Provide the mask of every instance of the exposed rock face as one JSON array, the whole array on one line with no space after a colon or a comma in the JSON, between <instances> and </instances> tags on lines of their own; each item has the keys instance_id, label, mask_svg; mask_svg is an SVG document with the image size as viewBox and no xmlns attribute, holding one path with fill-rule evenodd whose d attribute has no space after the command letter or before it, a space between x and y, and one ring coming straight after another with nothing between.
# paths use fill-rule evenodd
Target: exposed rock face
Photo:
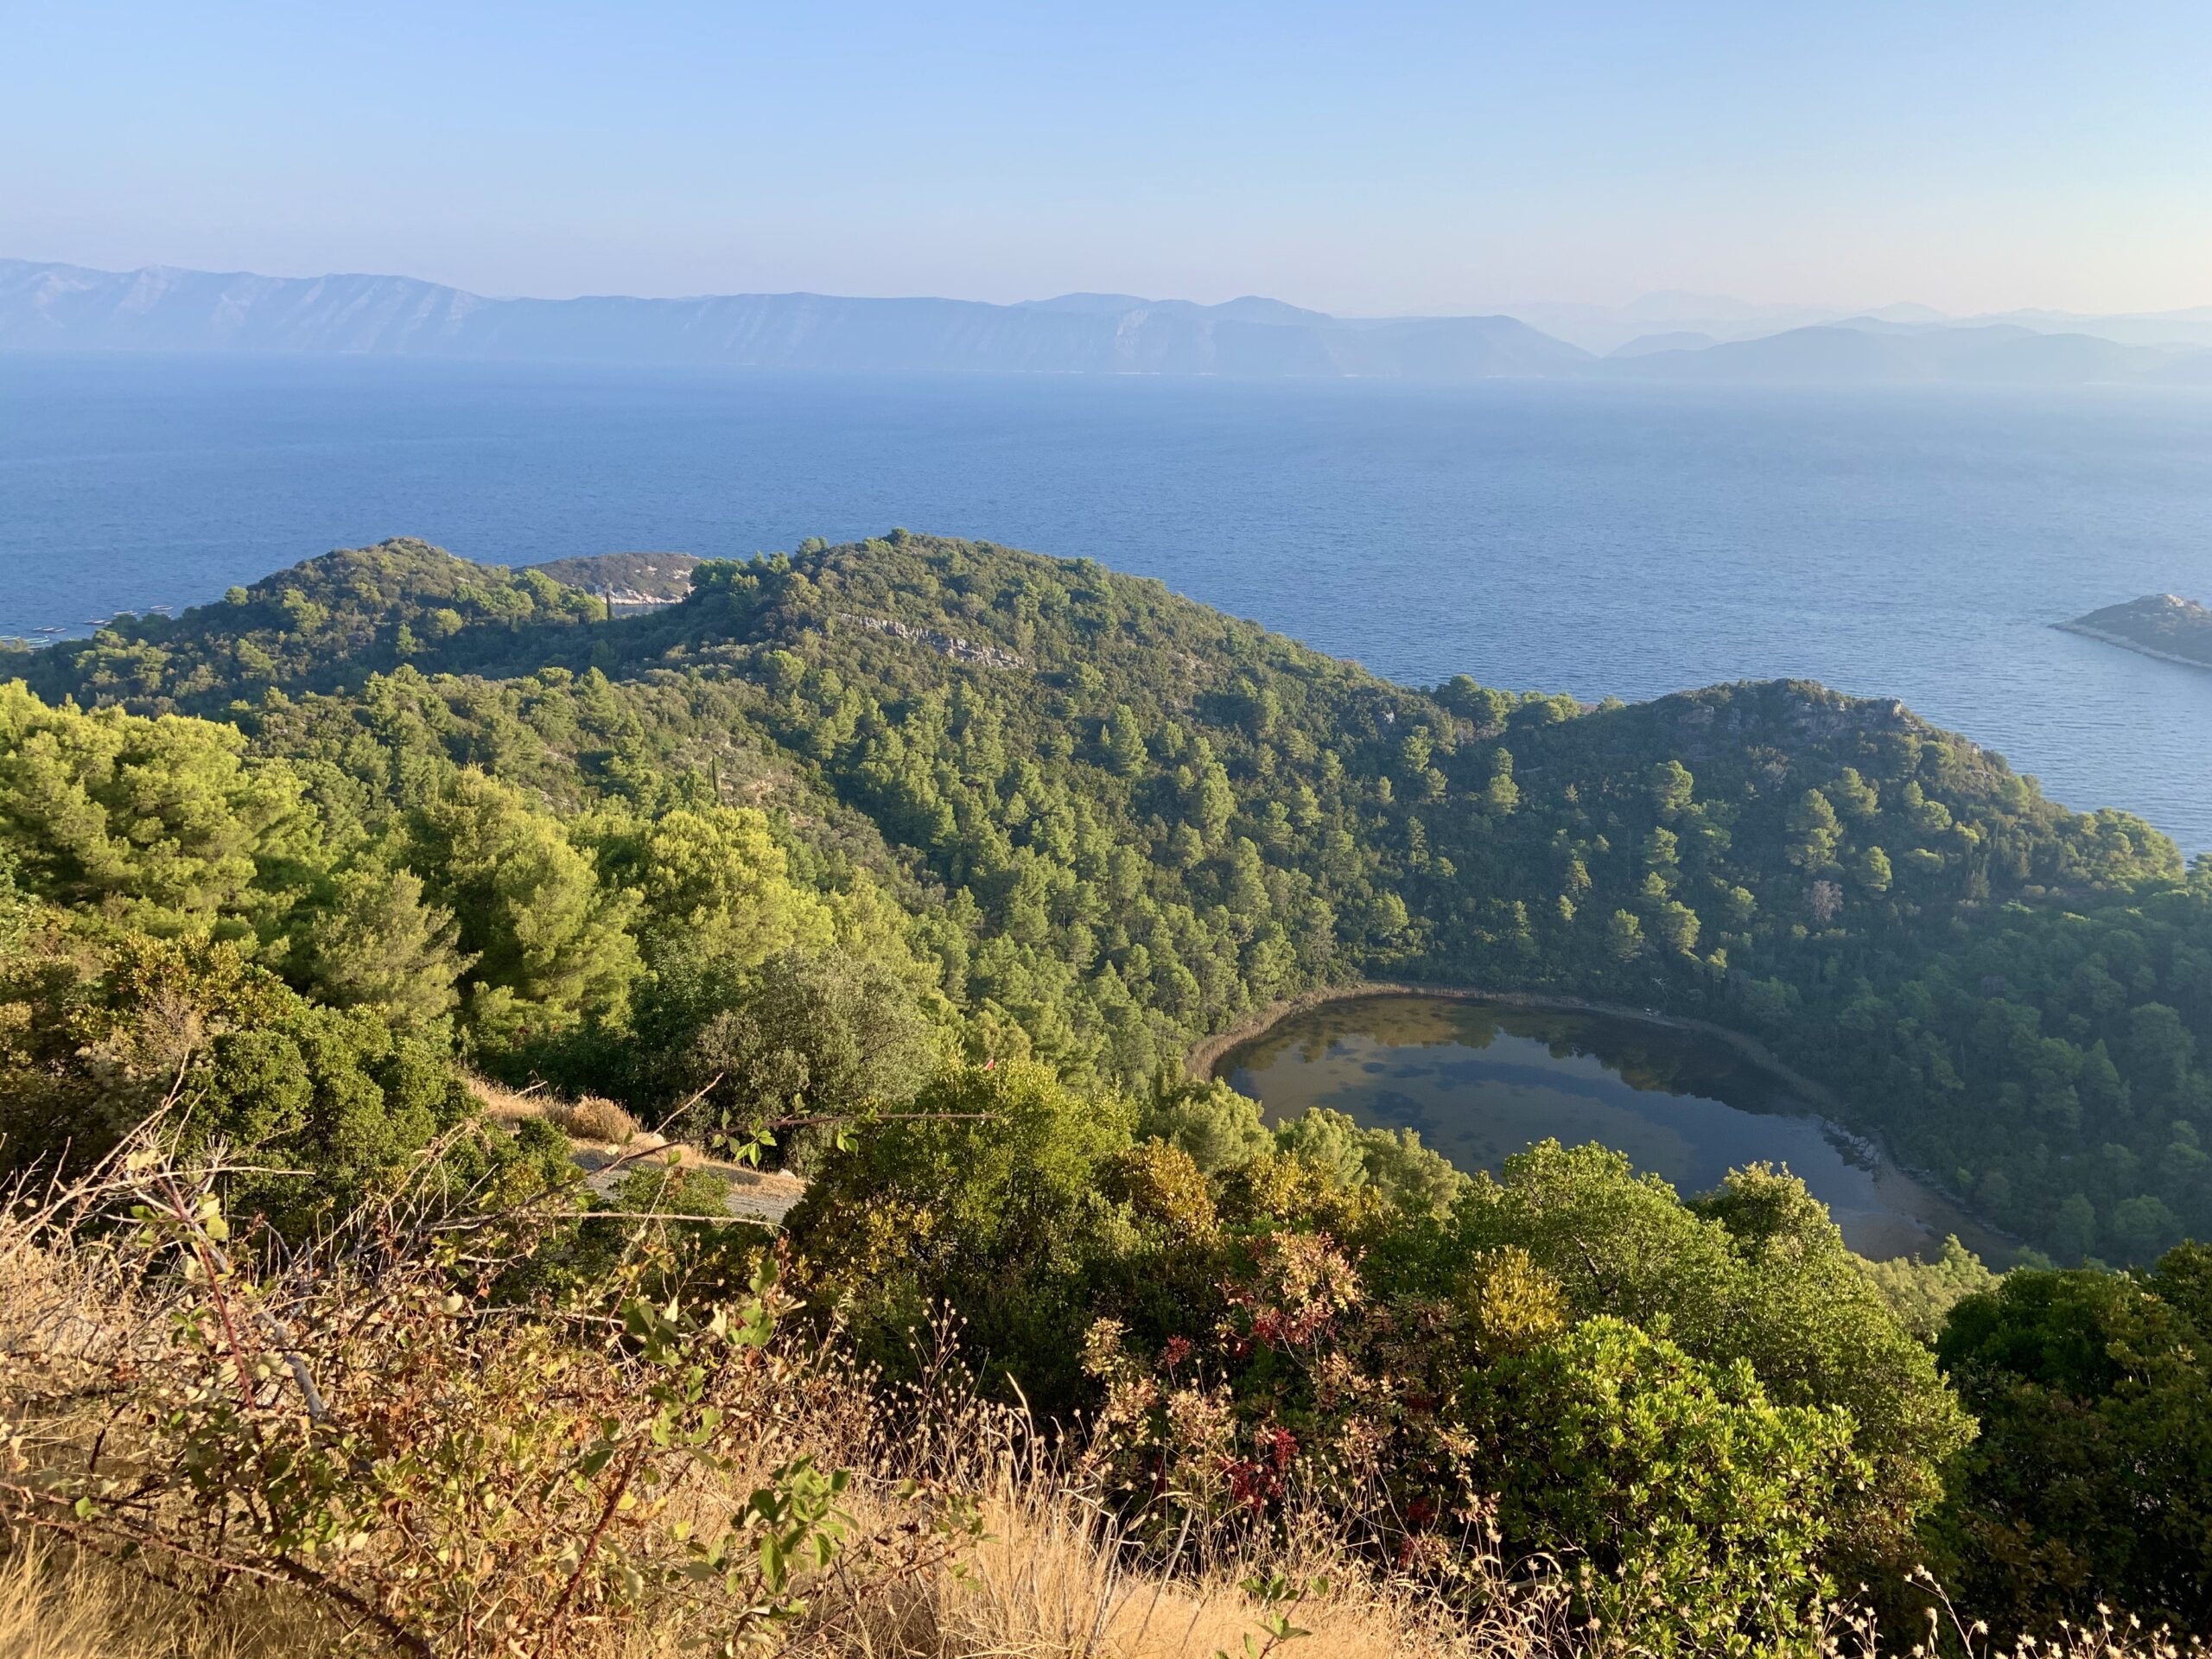
<instances>
[{"instance_id":1,"label":"exposed rock face","mask_svg":"<svg viewBox=\"0 0 2212 1659\"><path fill-rule=\"evenodd\" d=\"M619 552L598 556L558 559L531 567L550 578L604 599L613 609L640 608L682 601L690 592L691 571L702 561L690 554L670 552Z\"/></svg>"},{"instance_id":2,"label":"exposed rock face","mask_svg":"<svg viewBox=\"0 0 2212 1659\"><path fill-rule=\"evenodd\" d=\"M893 620L838 612L837 620L877 633L925 645L956 662L989 668L1019 670L1027 666L1020 656L988 644Z\"/></svg>"},{"instance_id":3,"label":"exposed rock face","mask_svg":"<svg viewBox=\"0 0 2212 1659\"><path fill-rule=\"evenodd\" d=\"M1858 735L1905 734L1932 737L1942 734L1897 700L1851 697L1811 681L1770 681L1716 686L1663 696L1647 706L1652 717L1670 723L1685 745L1685 757L1773 743L1826 744Z\"/></svg>"}]
</instances>

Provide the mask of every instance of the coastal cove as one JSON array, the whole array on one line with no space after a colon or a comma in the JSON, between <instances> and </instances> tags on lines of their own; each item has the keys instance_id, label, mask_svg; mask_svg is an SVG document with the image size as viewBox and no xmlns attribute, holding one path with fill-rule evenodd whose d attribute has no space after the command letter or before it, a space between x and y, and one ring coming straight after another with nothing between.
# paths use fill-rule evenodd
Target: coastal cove
<instances>
[{"instance_id":1,"label":"coastal cove","mask_svg":"<svg viewBox=\"0 0 2212 1659\"><path fill-rule=\"evenodd\" d=\"M1319 1105L1346 1113L1363 1128L1410 1128L1463 1170L1496 1169L1538 1139L1607 1144L1688 1195L1712 1190L1729 1170L1759 1161L1786 1166L1827 1206L1852 1248L1870 1257L1934 1256L1950 1234L1993 1262L2009 1259L2018 1244L1901 1167L1875 1144L1834 1122L1834 1096L1740 1033L1701 1021L1564 997L1364 982L1307 995L1194 1047L1186 1065L1192 1076L1217 1077L1261 1102L1271 1122Z\"/></svg>"}]
</instances>

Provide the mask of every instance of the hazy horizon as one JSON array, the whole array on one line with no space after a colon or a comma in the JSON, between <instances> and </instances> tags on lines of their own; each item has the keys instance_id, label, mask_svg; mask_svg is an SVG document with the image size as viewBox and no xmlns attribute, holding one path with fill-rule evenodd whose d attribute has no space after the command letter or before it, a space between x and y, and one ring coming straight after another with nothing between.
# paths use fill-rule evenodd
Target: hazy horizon
<instances>
[{"instance_id":1,"label":"hazy horizon","mask_svg":"<svg viewBox=\"0 0 2212 1659\"><path fill-rule=\"evenodd\" d=\"M550 291L545 287L496 292L474 289L419 270L397 269L272 270L232 265L188 265L160 259L119 266L0 248L0 262L70 266L109 275L160 270L296 281L360 277L416 281L454 289L488 300L564 301L622 298L682 300L799 295L829 298L947 301L1003 307L1034 306L1080 298L1123 298L1151 304L1192 304L1209 308L1255 298L1273 301L1345 321L1407 321L1453 315L1442 312L1344 313L1307 303L1296 296L1258 288L1206 296L1174 293L1140 294L1092 285L1001 299L974 294L900 291L869 293L803 289L722 289L660 294L626 290ZM1876 317L1890 313L1923 311L1952 322L2012 315L2157 317L2212 312L2212 299L2145 312L2082 312L2057 306L2024 305L2003 312L1950 313L1908 296L1854 301L1756 298L1739 293L1654 289L1612 301L1573 300L1539 295L1503 303L1478 315L1518 315L1523 311L1627 317L1644 312L1657 327L1677 316L1723 315L1785 327L1789 317L1817 314ZM1721 309L1698 313L1700 303Z\"/></svg>"},{"instance_id":2,"label":"hazy horizon","mask_svg":"<svg viewBox=\"0 0 2212 1659\"><path fill-rule=\"evenodd\" d=\"M2212 12L2159 3L2091 17L2068 8L1859 6L1846 16L1708 3L1667 10L1592 3L1520 17L1401 3L1347 18L1325 9L1124 7L1105 16L965 5L919 16L882 5L785 12L684 4L628 16L584 6L433 8L410 1L358 16L249 3L192 15L133 2L99 9L35 9L14 19L18 70L0 112L0 245L22 256L112 270L152 265L281 274L397 271L489 296L819 294L1016 301L1086 289L1214 302L1258 293L1341 316L1478 315L1686 290L1820 310L1918 302L1958 316L2036 308L2094 315L2171 312L2212 302L2212 122L2197 67L2212 58Z\"/></svg>"}]
</instances>

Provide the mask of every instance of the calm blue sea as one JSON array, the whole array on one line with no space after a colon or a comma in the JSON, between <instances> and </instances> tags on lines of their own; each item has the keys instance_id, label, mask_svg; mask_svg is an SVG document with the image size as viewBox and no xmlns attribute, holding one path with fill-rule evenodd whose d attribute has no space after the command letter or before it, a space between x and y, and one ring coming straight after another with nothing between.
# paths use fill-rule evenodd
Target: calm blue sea
<instances>
[{"instance_id":1,"label":"calm blue sea","mask_svg":"<svg viewBox=\"0 0 2212 1659\"><path fill-rule=\"evenodd\" d=\"M1508 383L1447 391L1361 383L1237 384L1129 378L847 377L526 368L370 360L76 358L0 355L0 633L81 625L118 609L197 603L307 555L408 532L491 563L645 548L731 556L908 526L1100 559L1414 683L1465 671L1489 683L1637 698L1720 679L1802 675L1857 693L1889 695L2001 752L2069 804L2135 810L2195 851L2212 849L2212 676L2050 631L2048 622L2152 591L2212 599L2212 396L2202 392L1810 392Z\"/></svg>"}]
</instances>

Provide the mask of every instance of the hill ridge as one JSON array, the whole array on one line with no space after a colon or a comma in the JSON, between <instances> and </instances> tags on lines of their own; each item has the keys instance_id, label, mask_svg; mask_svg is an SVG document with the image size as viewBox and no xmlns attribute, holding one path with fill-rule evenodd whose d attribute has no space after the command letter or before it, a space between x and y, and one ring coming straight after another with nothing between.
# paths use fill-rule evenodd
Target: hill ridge
<instances>
[{"instance_id":1,"label":"hill ridge","mask_svg":"<svg viewBox=\"0 0 2212 1659\"><path fill-rule=\"evenodd\" d=\"M257 753L299 762L345 814L375 816L379 791L420 791L424 753L489 772L582 823L611 801L759 806L782 814L797 857L867 870L910 912L953 997L1075 1075L1141 1080L1259 1005L1344 979L1421 977L1607 999L1737 1027L1847 1095L1854 1130L1879 1134L2000 1227L2069 1249L2141 1257L2202 1206L2183 1173L2206 1083L2197 912L2212 894L2163 836L2124 811L2070 812L1992 753L1888 700L1791 680L1716 684L1630 705L1496 690L1468 677L1411 688L1096 563L894 530L881 538L693 566L688 595L627 617L537 569L478 566L411 537L322 555L175 618L135 618L0 664L46 700L229 721Z\"/></svg>"},{"instance_id":2,"label":"hill ridge","mask_svg":"<svg viewBox=\"0 0 2212 1659\"><path fill-rule=\"evenodd\" d=\"M416 278L360 274L289 278L154 267L128 273L0 259L0 349L241 351L429 356L499 361L564 360L818 370L1125 373L1240 378L1376 378L1451 380L1564 372L1588 354L1507 316L1351 321L1249 296L1214 306L1098 296L1012 305L935 297L861 298L801 293L721 295L661 299L595 295L563 300L487 297Z\"/></svg>"},{"instance_id":3,"label":"hill ridge","mask_svg":"<svg viewBox=\"0 0 2212 1659\"><path fill-rule=\"evenodd\" d=\"M1961 319L1866 312L1789 323L1802 310L1776 311L1771 333L1749 335L1717 323L1688 337L1634 327L1602 358L1520 317L1501 315L1341 317L1249 294L1218 303L1079 292L1008 304L924 296L859 297L796 291L651 298L606 294L558 299L488 296L419 278L365 272L290 277L157 266L118 273L61 264L0 258L0 350L245 352L826 372L1119 374L1262 380L1355 378L1449 385L1522 378L1846 385L2212 385L2212 337L2167 338L2146 323L2098 334L2103 321L2046 314ZM1539 307L1528 315L1592 340L1572 324L1577 308Z\"/></svg>"}]
</instances>

